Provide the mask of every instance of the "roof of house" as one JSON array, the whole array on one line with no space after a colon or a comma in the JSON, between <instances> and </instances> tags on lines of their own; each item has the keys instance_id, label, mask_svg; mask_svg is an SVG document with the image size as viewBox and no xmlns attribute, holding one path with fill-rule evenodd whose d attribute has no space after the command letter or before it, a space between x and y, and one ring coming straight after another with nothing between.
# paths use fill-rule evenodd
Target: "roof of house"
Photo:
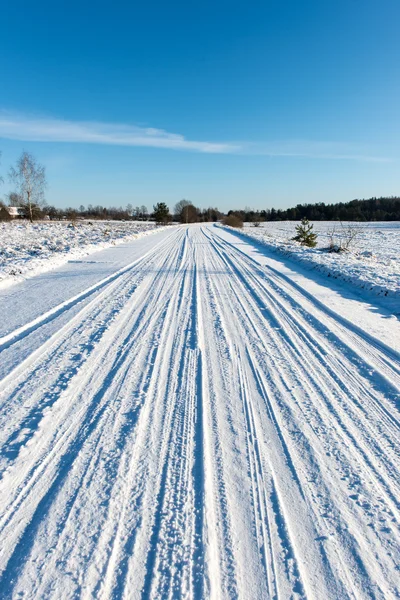
<instances>
[{"instance_id":1,"label":"roof of house","mask_svg":"<svg viewBox=\"0 0 400 600\"><path fill-rule=\"evenodd\" d=\"M7 209L10 215L11 216L15 217L19 216L23 214L23 208L19 207L14 207L8 206Z\"/></svg>"}]
</instances>

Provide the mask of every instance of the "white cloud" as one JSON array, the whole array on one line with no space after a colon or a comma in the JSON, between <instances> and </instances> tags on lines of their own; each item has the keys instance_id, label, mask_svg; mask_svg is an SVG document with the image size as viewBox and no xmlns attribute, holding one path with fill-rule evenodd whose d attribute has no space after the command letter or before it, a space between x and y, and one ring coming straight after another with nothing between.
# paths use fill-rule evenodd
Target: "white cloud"
<instances>
[{"instance_id":1,"label":"white cloud","mask_svg":"<svg viewBox=\"0 0 400 600\"><path fill-rule=\"evenodd\" d=\"M239 142L216 142L188 140L183 135L167 132L163 130L116 123L86 122L76 122L53 118L31 117L0 110L0 138L36 142L55 142L86 143L108 145L149 147L214 154L257 155L275 157L298 157L324 159L369 161L380 162L390 160L384 157L371 155L366 148L350 143L326 142L303 140L274 141L263 143Z\"/></svg>"},{"instance_id":2,"label":"white cloud","mask_svg":"<svg viewBox=\"0 0 400 600\"><path fill-rule=\"evenodd\" d=\"M4 112L0 112L0 137L15 140L39 142L63 142L86 143L110 145L150 147L194 151L205 153L234 153L240 150L239 146L233 144L203 141L197 141L187 140L184 136L167 132L159 129L138 127L130 125L93 122L76 122L50 118L31 118Z\"/></svg>"}]
</instances>

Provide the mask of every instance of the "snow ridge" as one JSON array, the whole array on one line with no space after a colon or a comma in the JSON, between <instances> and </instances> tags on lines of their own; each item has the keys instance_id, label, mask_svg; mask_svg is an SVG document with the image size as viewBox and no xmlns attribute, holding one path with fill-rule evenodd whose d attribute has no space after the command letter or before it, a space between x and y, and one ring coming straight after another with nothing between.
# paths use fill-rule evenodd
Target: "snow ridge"
<instances>
[{"instance_id":1,"label":"snow ridge","mask_svg":"<svg viewBox=\"0 0 400 600\"><path fill-rule=\"evenodd\" d=\"M357 251L345 253L329 253L320 247L315 249L303 247L298 244L283 237L281 232L274 238L275 229L271 227L267 229L245 227L244 231L221 225L216 225L227 229L239 236L252 239L274 253L279 254L292 261L298 262L307 269L317 271L330 278L340 280L351 286L359 289L369 298L378 297L381 304L396 313L400 313L400 256L395 259L378 256L380 251L378 243L374 248L375 253L369 250ZM398 236L393 236L392 242L393 248L397 248L400 241L400 227L396 229ZM284 229L286 235L293 229L292 233L294 234L294 226L291 222L291 229L288 227ZM327 246L326 232L323 238Z\"/></svg>"},{"instance_id":2,"label":"snow ridge","mask_svg":"<svg viewBox=\"0 0 400 600\"><path fill-rule=\"evenodd\" d=\"M75 224L59 222L34 223L22 222L0 223L0 289L27 278L56 268L71 260L77 260L100 250L131 241L161 229L153 222L147 222L85 221L79 221Z\"/></svg>"}]
</instances>

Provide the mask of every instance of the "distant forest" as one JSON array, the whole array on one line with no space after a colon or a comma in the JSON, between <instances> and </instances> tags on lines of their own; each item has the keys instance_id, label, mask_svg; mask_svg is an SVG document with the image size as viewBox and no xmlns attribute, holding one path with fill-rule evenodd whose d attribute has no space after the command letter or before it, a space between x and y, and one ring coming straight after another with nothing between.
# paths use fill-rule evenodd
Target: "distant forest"
<instances>
[{"instance_id":1,"label":"distant forest","mask_svg":"<svg viewBox=\"0 0 400 600\"><path fill-rule=\"evenodd\" d=\"M227 213L228 217L232 215L244 222L253 222L291 220L300 221L304 216L311 221L400 221L400 197L383 197L364 200L355 200L345 203L330 204L320 203L313 204L305 203L285 210L277 209L254 210L247 207L243 210L231 210ZM42 203L32 205L33 219L70 220L84 219L131 220L157 220L156 208L160 205L155 206L153 211L149 212L146 206L134 207L129 203L126 208L120 207L84 206L62 209ZM181 200L173 208L171 213L168 206L164 206L163 221L172 221L185 223L208 222L217 222L226 215L216 208L200 209L187 200ZM7 210L7 206L20 207L19 218L29 218L27 204L15 193L10 193L7 204L0 200L0 221L12 219Z\"/></svg>"},{"instance_id":2,"label":"distant forest","mask_svg":"<svg viewBox=\"0 0 400 600\"><path fill-rule=\"evenodd\" d=\"M259 211L255 211L248 209L236 211L229 211L228 215L235 214L244 221L259 221L300 220L304 217L310 220L315 221L323 220L326 221L334 220L347 221L400 221L400 197L373 197L373 198L360 200L356 199L346 203L328 204L323 203L309 204L299 204L293 208L283 210L274 208Z\"/></svg>"}]
</instances>

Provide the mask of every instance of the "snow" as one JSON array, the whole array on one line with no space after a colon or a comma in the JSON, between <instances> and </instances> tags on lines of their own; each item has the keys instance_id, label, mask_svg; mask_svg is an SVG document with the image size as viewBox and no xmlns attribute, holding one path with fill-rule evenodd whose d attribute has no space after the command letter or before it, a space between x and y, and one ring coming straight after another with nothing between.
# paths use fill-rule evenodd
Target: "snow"
<instances>
[{"instance_id":1,"label":"snow","mask_svg":"<svg viewBox=\"0 0 400 600\"><path fill-rule=\"evenodd\" d=\"M150 236L92 254L89 261L74 261L0 291L0 524L0 590L3 598L201 598L356 600L399 598L400 528L400 374L399 321L382 307L367 302L349 288L233 232L214 226L169 227Z\"/></svg>"},{"instance_id":2,"label":"snow","mask_svg":"<svg viewBox=\"0 0 400 600\"><path fill-rule=\"evenodd\" d=\"M24 278L30 277L61 265L69 260L83 257L99 250L130 241L140 236L146 235L156 229L155 222L133 222L95 221L77 221L74 225L68 222L42 222L31 224L25 221L19 221L0 223L0 288L9 285Z\"/></svg>"},{"instance_id":3,"label":"snow","mask_svg":"<svg viewBox=\"0 0 400 600\"><path fill-rule=\"evenodd\" d=\"M299 222L285 221L283 222L264 222L258 228L247 222L242 233L255 239L270 250L300 263L307 268L317 270L326 276L341 280L353 287L357 287L368 296L378 296L382 305L389 307L396 313L400 312L400 222L353 223L313 222L314 230L318 235L318 244L315 249L303 247L291 239L295 234L295 227ZM349 227L356 232L356 237L348 252L336 253L327 252L330 240L330 232L335 229L335 239L336 243L345 238Z\"/></svg>"}]
</instances>

